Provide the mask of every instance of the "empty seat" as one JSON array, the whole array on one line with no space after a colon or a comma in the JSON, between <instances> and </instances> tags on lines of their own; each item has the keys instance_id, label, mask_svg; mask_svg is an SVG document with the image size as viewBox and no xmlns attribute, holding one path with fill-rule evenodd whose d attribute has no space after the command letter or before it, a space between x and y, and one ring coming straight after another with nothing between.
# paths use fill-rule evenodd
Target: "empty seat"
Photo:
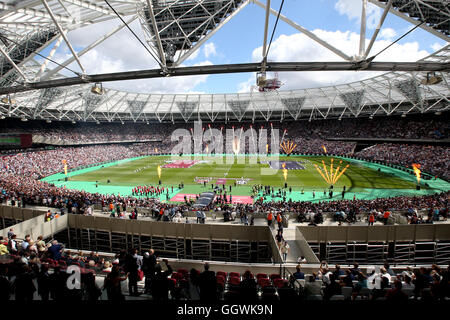
<instances>
[{"instance_id":1,"label":"empty seat","mask_svg":"<svg viewBox=\"0 0 450 320\"><path fill-rule=\"evenodd\" d=\"M366 297L369 297L371 292L371 290L369 288L365 287L366 288L361 288L360 293L359 291L359 295Z\"/></svg>"},{"instance_id":2,"label":"empty seat","mask_svg":"<svg viewBox=\"0 0 450 320\"><path fill-rule=\"evenodd\" d=\"M183 277L183 275L182 274L177 272L173 272L171 276L171 278L178 280L182 279Z\"/></svg>"},{"instance_id":3,"label":"empty seat","mask_svg":"<svg viewBox=\"0 0 450 320\"><path fill-rule=\"evenodd\" d=\"M262 278L258 279L258 285L262 287L263 289L266 286L270 286L271 284L270 279L266 278Z\"/></svg>"},{"instance_id":4,"label":"empty seat","mask_svg":"<svg viewBox=\"0 0 450 320\"><path fill-rule=\"evenodd\" d=\"M170 282L169 289L175 288L177 284L177 280L173 278L168 278L168 279Z\"/></svg>"},{"instance_id":5,"label":"empty seat","mask_svg":"<svg viewBox=\"0 0 450 320\"><path fill-rule=\"evenodd\" d=\"M262 278L268 278L267 274L263 273L258 273L256 276L257 280L261 279Z\"/></svg>"},{"instance_id":6,"label":"empty seat","mask_svg":"<svg viewBox=\"0 0 450 320\"><path fill-rule=\"evenodd\" d=\"M403 288L402 290L408 297L412 297L414 293L414 289L410 288Z\"/></svg>"},{"instance_id":7,"label":"empty seat","mask_svg":"<svg viewBox=\"0 0 450 320\"><path fill-rule=\"evenodd\" d=\"M288 281L283 279L278 279L278 278L273 280L273 283L275 287L280 288L284 287L287 282L288 284Z\"/></svg>"},{"instance_id":8,"label":"empty seat","mask_svg":"<svg viewBox=\"0 0 450 320\"><path fill-rule=\"evenodd\" d=\"M322 296L320 295L309 295L307 298L307 300L323 300Z\"/></svg>"},{"instance_id":9,"label":"empty seat","mask_svg":"<svg viewBox=\"0 0 450 320\"><path fill-rule=\"evenodd\" d=\"M345 299L344 295L333 295L330 299L330 301L334 301L343 300Z\"/></svg>"},{"instance_id":10,"label":"empty seat","mask_svg":"<svg viewBox=\"0 0 450 320\"><path fill-rule=\"evenodd\" d=\"M270 277L270 278L273 282L275 279L281 279L281 278L280 274L271 274Z\"/></svg>"},{"instance_id":11,"label":"empty seat","mask_svg":"<svg viewBox=\"0 0 450 320\"><path fill-rule=\"evenodd\" d=\"M265 294L274 294L276 293L276 289L275 287L271 285L268 285L262 288L262 293Z\"/></svg>"},{"instance_id":12,"label":"empty seat","mask_svg":"<svg viewBox=\"0 0 450 320\"><path fill-rule=\"evenodd\" d=\"M229 284L234 285L239 285L241 281L240 282L240 278L236 277L230 277L229 282Z\"/></svg>"},{"instance_id":13,"label":"empty seat","mask_svg":"<svg viewBox=\"0 0 450 320\"><path fill-rule=\"evenodd\" d=\"M226 283L226 279L222 276L218 275L220 276L216 276L216 281L219 285L219 283L223 285Z\"/></svg>"},{"instance_id":14,"label":"empty seat","mask_svg":"<svg viewBox=\"0 0 450 320\"><path fill-rule=\"evenodd\" d=\"M342 293L343 295L346 300L350 299L352 295L353 289L352 287L342 287Z\"/></svg>"},{"instance_id":15,"label":"empty seat","mask_svg":"<svg viewBox=\"0 0 450 320\"><path fill-rule=\"evenodd\" d=\"M181 274L182 274L184 278L187 278L188 274L189 276L189 271L187 269L181 268L176 271Z\"/></svg>"}]
</instances>

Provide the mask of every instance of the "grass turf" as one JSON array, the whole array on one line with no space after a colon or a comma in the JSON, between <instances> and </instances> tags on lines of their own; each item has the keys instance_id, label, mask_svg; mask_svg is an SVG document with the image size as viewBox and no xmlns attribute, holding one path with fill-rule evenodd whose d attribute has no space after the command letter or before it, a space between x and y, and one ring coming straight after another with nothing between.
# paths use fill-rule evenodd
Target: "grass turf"
<instances>
[{"instance_id":1,"label":"grass turf","mask_svg":"<svg viewBox=\"0 0 450 320\"><path fill-rule=\"evenodd\" d=\"M323 170L323 160L330 174L331 157L317 156L280 156L279 160L294 161L300 161L305 168L304 170L287 170L286 181L282 170L271 170L268 165L254 162L249 164L249 158L244 156L230 157L186 156L181 157L159 156L151 156L125 160L98 167L86 169L71 173L68 182L61 181L64 176L60 174L48 177L44 180L71 188L107 194L113 194L130 195L132 187L139 185L157 185L159 179L156 166L162 166L172 159L196 160L201 161L189 168L162 168L161 179L163 186L174 186L174 192L170 194L170 198L179 192L186 193L199 193L210 190L211 184L215 185L217 179L227 178L226 185L233 185L232 195L250 195L252 186L256 184L271 185L276 189L284 187L285 181L293 191L288 195L288 199L312 201L329 200L328 196L324 196L322 192L330 186L314 167L315 163ZM355 194L357 198L370 199L404 194L409 195L429 194L436 192L449 190L450 183L440 180L426 181L430 186L423 186L421 191L415 191L416 180L415 176L405 172L385 166L347 158L334 157L333 173L340 164L340 172L348 164L347 170L334 185L335 198L341 198L340 192L345 185L347 189L346 199L352 199ZM212 177L206 188L193 180L199 177ZM234 188L234 179L242 178L249 179L246 185L240 185ZM182 182L186 185L182 191L178 190L177 185ZM316 197L312 198L312 190L316 191ZM160 200L166 200L165 194ZM261 160L278 160L265 158ZM98 182L98 187L94 185Z\"/></svg>"}]
</instances>

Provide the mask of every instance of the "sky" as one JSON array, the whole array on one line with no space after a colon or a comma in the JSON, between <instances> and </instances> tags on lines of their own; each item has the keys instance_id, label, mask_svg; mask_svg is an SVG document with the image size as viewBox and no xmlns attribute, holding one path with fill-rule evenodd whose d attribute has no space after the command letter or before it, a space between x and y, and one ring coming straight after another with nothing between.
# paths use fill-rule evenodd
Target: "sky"
<instances>
[{"instance_id":1,"label":"sky","mask_svg":"<svg viewBox=\"0 0 450 320\"><path fill-rule=\"evenodd\" d=\"M362 0L285 0L281 13L287 17L350 56L356 55L359 47L360 20L362 4ZM261 62L265 13L264 9L254 4L250 3L196 51L181 66L187 66L257 62ZM193 94L206 93L240 93L255 90L256 74L252 73L207 75L112 82L104 83L104 87L141 93L189 93ZM124 28L113 36L80 58L88 74L93 74L158 68L158 64L134 37L128 29ZM341 57L312 40L280 19L277 26L268 56L268 61L344 61ZM417 61L444 46L445 41L421 29L418 28L378 56L374 61ZM288 90L310 88L334 85L356 81L382 74L379 72L286 72L277 74L283 85L279 90ZM392 14L388 14L369 56L377 53L415 26ZM68 37L77 52L120 24L121 20L117 19L68 32ZM382 9L368 2L367 15L366 46L367 46L382 14ZM71 56L67 46L63 43L56 52L54 58L60 63ZM145 35L138 19L130 26L145 43ZM277 16L270 15L269 40ZM279 9L282 0L273 0L270 5L275 11ZM81 70L74 62L69 67L76 70ZM73 73L63 71L64 75L73 76ZM275 76L269 73L269 77Z\"/></svg>"}]
</instances>

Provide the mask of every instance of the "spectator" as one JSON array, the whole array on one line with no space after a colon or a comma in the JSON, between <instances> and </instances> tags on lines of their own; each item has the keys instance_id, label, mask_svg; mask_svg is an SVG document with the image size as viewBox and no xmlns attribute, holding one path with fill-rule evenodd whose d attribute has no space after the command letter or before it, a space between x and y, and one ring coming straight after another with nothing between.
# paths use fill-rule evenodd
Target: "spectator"
<instances>
[{"instance_id":1,"label":"spectator","mask_svg":"<svg viewBox=\"0 0 450 320\"><path fill-rule=\"evenodd\" d=\"M3 239L3 236L0 236L0 255L4 255L9 254L9 253L8 249L6 244L5 246Z\"/></svg>"},{"instance_id":2,"label":"spectator","mask_svg":"<svg viewBox=\"0 0 450 320\"><path fill-rule=\"evenodd\" d=\"M398 280L395 280L394 283L394 289L388 290L388 292L386 294L386 300L394 302L399 302L406 301L408 300L408 296L402 291L402 282Z\"/></svg>"},{"instance_id":3,"label":"spectator","mask_svg":"<svg viewBox=\"0 0 450 320\"><path fill-rule=\"evenodd\" d=\"M171 287L171 283L168 278L172 273L172 269L167 260L163 258L163 261L167 267L167 271L162 271L161 263L156 264L155 269L155 276L152 282L152 296L155 301L163 301L168 300L168 294Z\"/></svg>"},{"instance_id":4,"label":"spectator","mask_svg":"<svg viewBox=\"0 0 450 320\"><path fill-rule=\"evenodd\" d=\"M297 265L296 268L296 272L294 273L293 274L294 279L305 279L305 276L303 272L301 272L301 268L300 265Z\"/></svg>"},{"instance_id":5,"label":"spectator","mask_svg":"<svg viewBox=\"0 0 450 320\"><path fill-rule=\"evenodd\" d=\"M122 293L121 288L121 282L126 280L128 276L129 275L126 275L121 277L120 274L120 270L118 265L113 265L111 272L105 278L103 287L107 292L107 294L108 300L113 301L122 301L126 300Z\"/></svg>"},{"instance_id":6,"label":"spectator","mask_svg":"<svg viewBox=\"0 0 450 320\"><path fill-rule=\"evenodd\" d=\"M214 272L209 270L209 264L205 262L204 267L204 271L200 274L198 284L200 291L200 300L205 301L213 302L216 301L217 297L216 279L215 274Z\"/></svg>"}]
</instances>

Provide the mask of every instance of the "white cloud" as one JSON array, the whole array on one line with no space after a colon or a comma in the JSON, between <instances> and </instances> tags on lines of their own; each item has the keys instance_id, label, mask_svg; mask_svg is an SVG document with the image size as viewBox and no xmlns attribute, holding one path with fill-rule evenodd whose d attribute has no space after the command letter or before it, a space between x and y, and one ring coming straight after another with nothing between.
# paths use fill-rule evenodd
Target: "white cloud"
<instances>
[{"instance_id":1,"label":"white cloud","mask_svg":"<svg viewBox=\"0 0 450 320\"><path fill-rule=\"evenodd\" d=\"M211 56L215 56L217 54L216 49L216 47L214 43L212 42L208 43L204 46L204 54L206 58L209 58Z\"/></svg>"},{"instance_id":2,"label":"white cloud","mask_svg":"<svg viewBox=\"0 0 450 320\"><path fill-rule=\"evenodd\" d=\"M381 30L378 37L379 38L387 40L394 40L394 38L397 34L395 30L391 28L385 28Z\"/></svg>"},{"instance_id":3,"label":"white cloud","mask_svg":"<svg viewBox=\"0 0 450 320\"><path fill-rule=\"evenodd\" d=\"M442 44L437 42L433 44L430 47L432 48L433 52L435 52L439 50L444 47L444 44Z\"/></svg>"},{"instance_id":4,"label":"white cloud","mask_svg":"<svg viewBox=\"0 0 450 320\"><path fill-rule=\"evenodd\" d=\"M356 20L358 24L361 22L362 4L362 0L338 0L335 5L335 9L342 15L347 15L350 20ZM373 29L376 27L381 16L382 10L378 7L368 2L366 10L366 19L367 23L366 26L371 29Z\"/></svg>"},{"instance_id":5,"label":"white cloud","mask_svg":"<svg viewBox=\"0 0 450 320\"><path fill-rule=\"evenodd\" d=\"M329 50L315 42L301 33L290 35L280 35L277 39L273 41L268 57L270 61L286 62L293 61L342 61L342 59ZM280 90L288 90L341 84L360 80L378 75L384 72L357 71L341 72L287 72L279 73L279 78L284 84ZM351 56L357 54L359 47L359 34L351 32L331 31L327 31L318 29L313 31L317 36ZM410 42L402 44L395 44L375 59L375 61L416 61L430 54L424 50L419 50L419 46L418 42ZM253 74L246 82L239 83L237 89L241 92L248 92L255 83L255 78ZM375 42L372 49L371 54L375 54L389 45L390 41L380 39ZM252 57L252 61L256 62L260 60L261 46L253 50Z\"/></svg>"},{"instance_id":6,"label":"white cloud","mask_svg":"<svg viewBox=\"0 0 450 320\"><path fill-rule=\"evenodd\" d=\"M198 49L193 52L191 54L186 60L186 61L190 61L196 59L198 56L201 50Z\"/></svg>"},{"instance_id":7,"label":"white cloud","mask_svg":"<svg viewBox=\"0 0 450 320\"><path fill-rule=\"evenodd\" d=\"M110 38L84 55L80 57L83 66L88 74L95 74L159 68L158 64L147 51L131 33L128 29L124 28ZM133 92L148 93L198 93L195 87L200 84L205 82L209 75L193 76L137 80L110 82L105 82L104 87ZM75 30L69 33L68 36L72 44L78 51L95 41L108 32L119 23L116 21L109 21L84 28ZM55 55L55 60L61 63L72 56L64 43L60 48ZM137 21L130 26L133 30L148 47L142 29ZM75 62L67 66L74 70L79 71L79 66ZM208 65L213 64L209 61L203 61L194 65ZM73 77L73 73L66 71L61 73ZM191 60L195 58L199 50L191 55Z\"/></svg>"}]
</instances>

